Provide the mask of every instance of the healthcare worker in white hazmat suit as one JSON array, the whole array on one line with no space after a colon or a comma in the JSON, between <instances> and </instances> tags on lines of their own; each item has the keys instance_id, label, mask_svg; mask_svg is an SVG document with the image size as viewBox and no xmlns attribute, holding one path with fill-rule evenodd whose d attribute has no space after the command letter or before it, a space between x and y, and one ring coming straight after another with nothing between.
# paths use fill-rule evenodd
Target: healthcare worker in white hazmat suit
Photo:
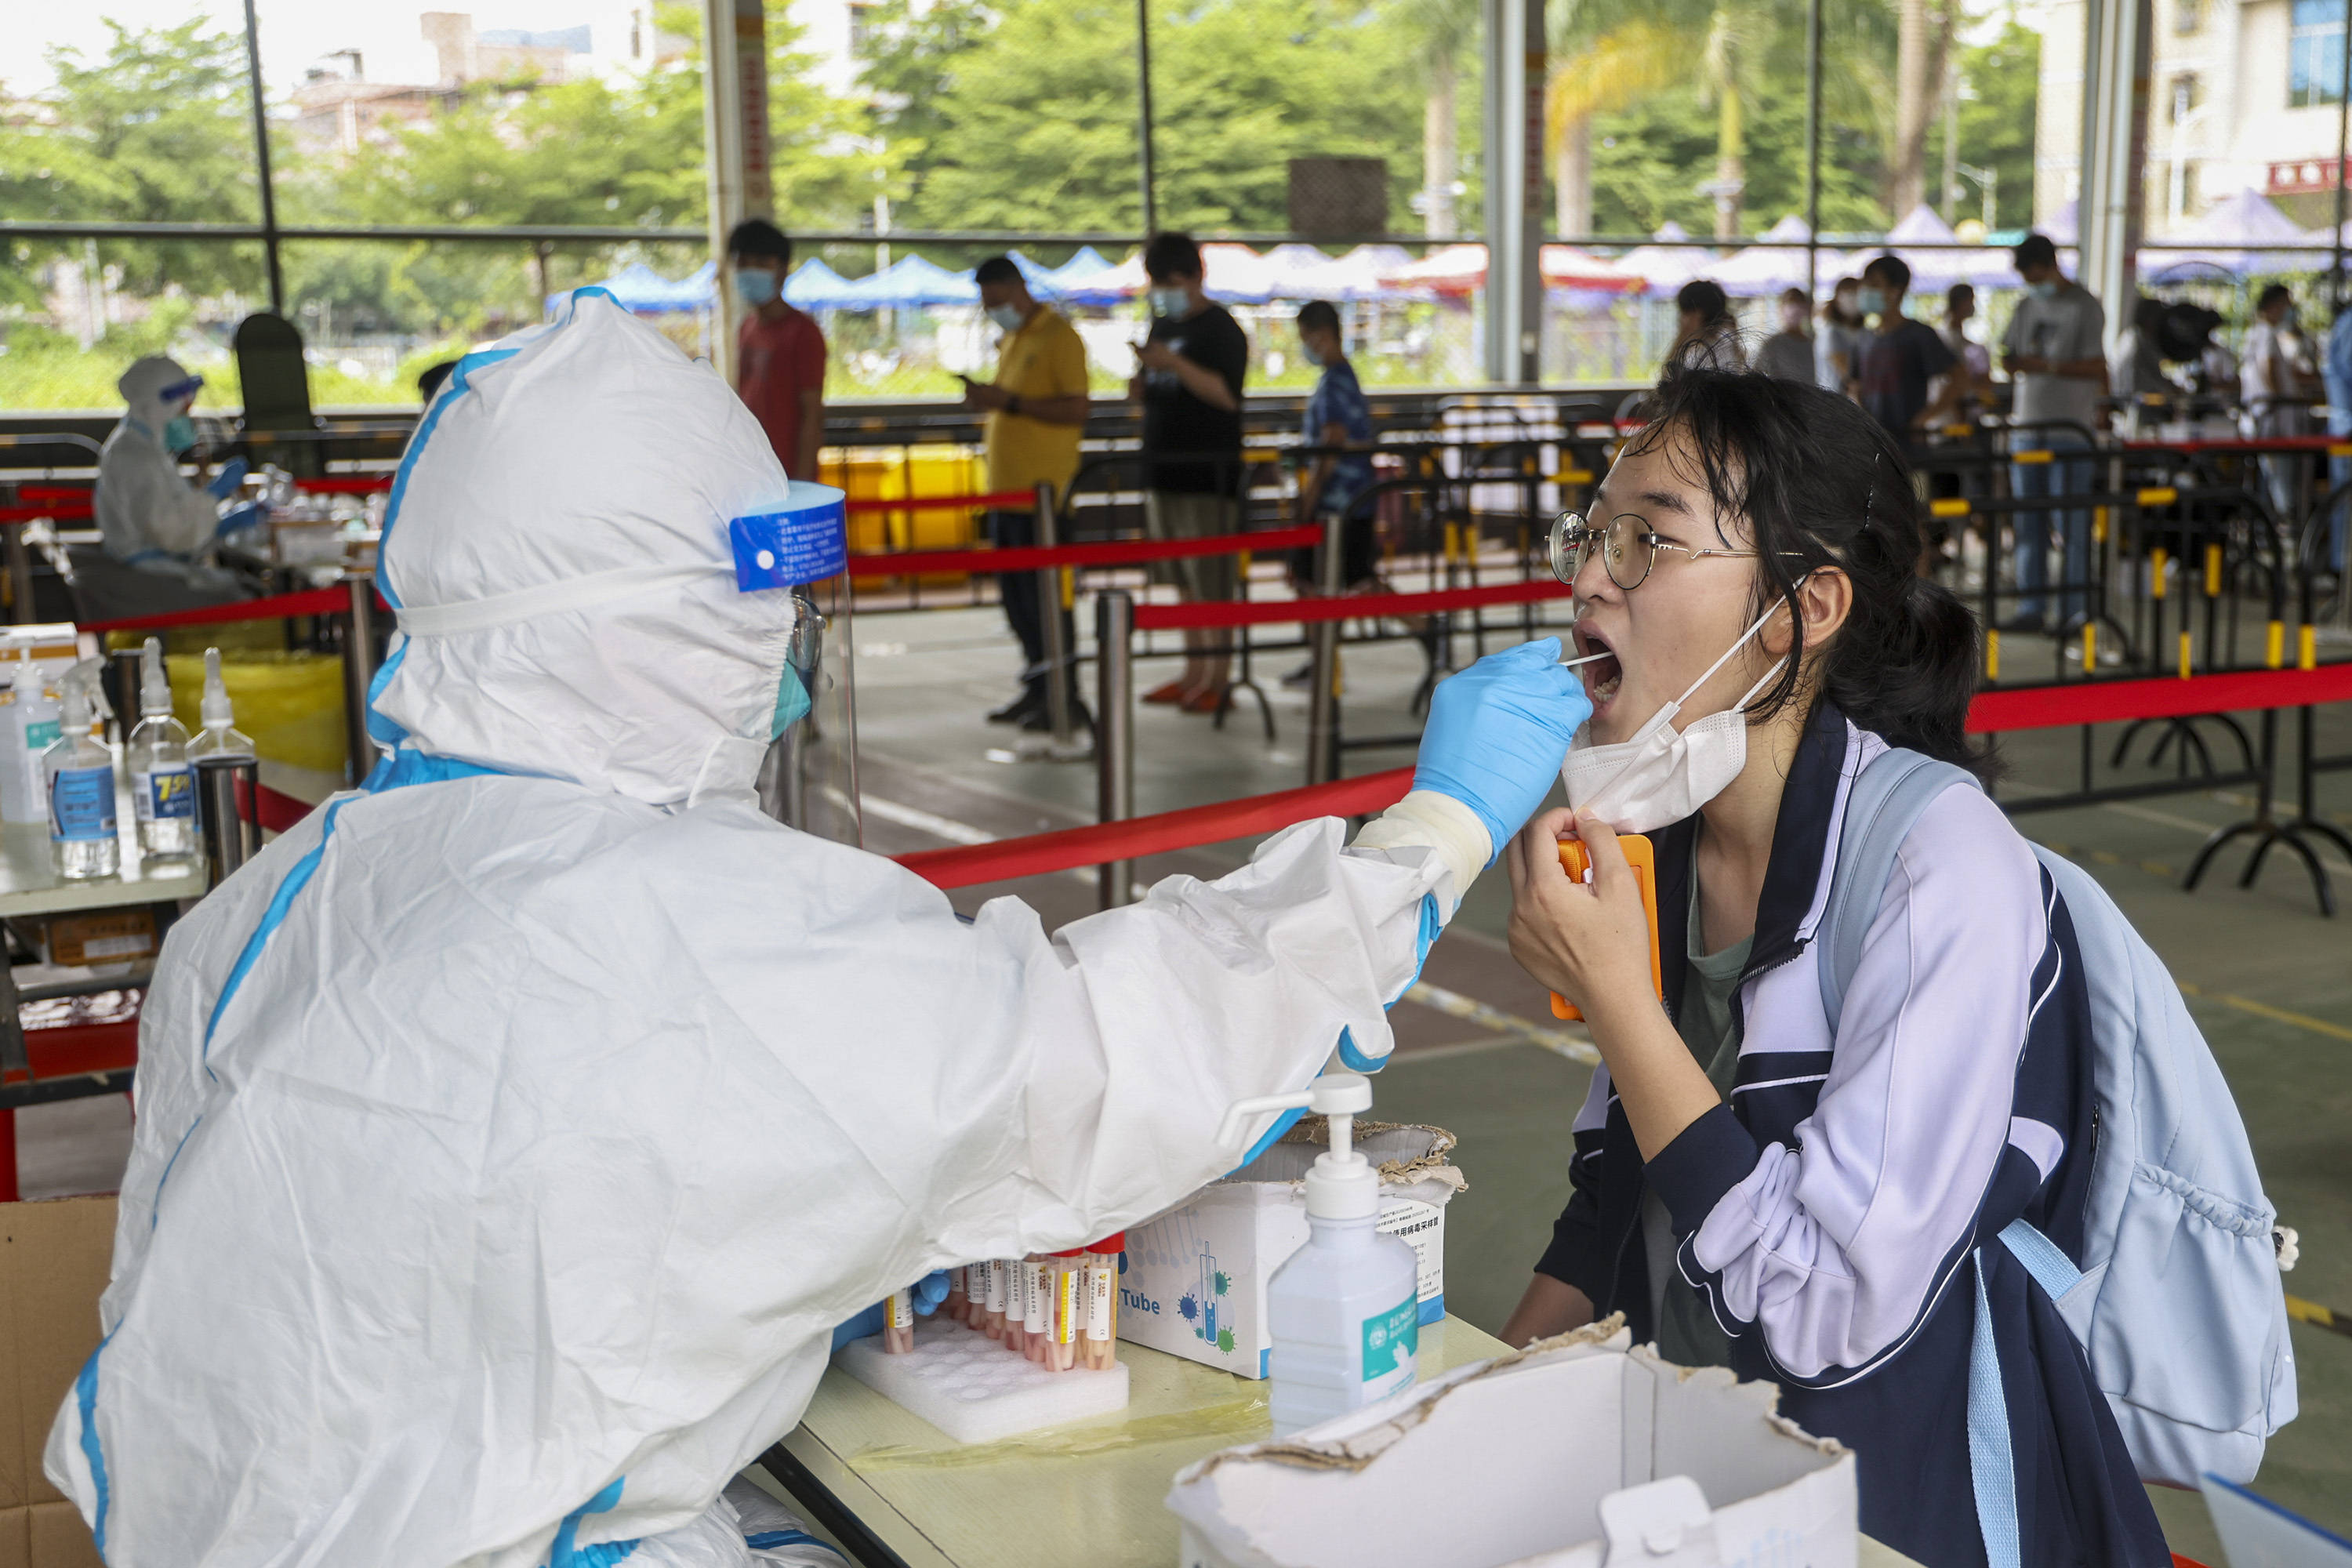
<instances>
[{"instance_id":1,"label":"healthcare worker in white hazmat suit","mask_svg":"<svg viewBox=\"0 0 2352 1568\"><path fill-rule=\"evenodd\" d=\"M966 924L940 892L886 858L786 828L757 810L752 781L781 715L796 595L740 585L730 521L773 513L788 485L761 428L721 380L597 291L582 290L555 321L467 357L428 408L395 479L381 559L402 635L375 687L373 721L394 751L371 779L278 838L172 929L142 1018L137 1121L98 1350L58 1413L44 1465L90 1521L111 1567L571 1568L755 1562L722 1487L798 1422L841 1322L931 1269L1071 1247L1144 1219L1238 1163L1214 1130L1231 1100L1300 1088L1330 1056L1374 1068L1391 1044L1385 1016L1475 876L1538 805L1588 705L1550 639L1486 659L1438 687L1413 792L1347 846L1338 818L1290 827L1220 880L1163 879L1142 902L1046 931L1027 906L1000 898Z\"/></svg>"},{"instance_id":2,"label":"healthcare worker in white hazmat suit","mask_svg":"<svg viewBox=\"0 0 2352 1568\"><path fill-rule=\"evenodd\" d=\"M129 565L189 579L206 587L235 587L234 577L205 568L199 560L220 534L259 521L265 514L258 503L247 502L223 512L222 503L234 494L248 469L245 458L233 458L205 486L192 485L180 474L180 455L196 445L190 411L204 380L164 355L136 360L118 381L127 411L101 448L92 505L107 553Z\"/></svg>"}]
</instances>

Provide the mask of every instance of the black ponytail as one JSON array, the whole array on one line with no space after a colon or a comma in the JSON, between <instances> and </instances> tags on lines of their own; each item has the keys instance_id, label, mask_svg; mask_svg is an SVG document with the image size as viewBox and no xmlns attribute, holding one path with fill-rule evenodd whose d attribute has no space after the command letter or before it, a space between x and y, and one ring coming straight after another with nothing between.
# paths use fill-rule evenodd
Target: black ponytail
<instances>
[{"instance_id":1,"label":"black ponytail","mask_svg":"<svg viewBox=\"0 0 2352 1568\"><path fill-rule=\"evenodd\" d=\"M1927 548L1922 510L1902 448L1870 415L1844 397L1805 384L1766 375L1694 366L1672 366L1643 413L1648 426L1633 438L1635 450L1664 450L1673 461L1697 467L1685 478L1706 486L1721 517L1745 519L1750 539L1723 543L1759 551L1755 619L1776 599L1789 605L1795 630L1788 668L1750 710L1759 721L1779 712L1803 690L1835 703L1855 724L1888 741L1990 777L1995 767L1989 749L1971 745L1964 730L1979 668L1979 632L1971 613L1948 589L1920 574ZM1809 662L1796 590L1808 573L1829 564L1843 570L1853 586L1852 608L1832 644Z\"/></svg>"}]
</instances>

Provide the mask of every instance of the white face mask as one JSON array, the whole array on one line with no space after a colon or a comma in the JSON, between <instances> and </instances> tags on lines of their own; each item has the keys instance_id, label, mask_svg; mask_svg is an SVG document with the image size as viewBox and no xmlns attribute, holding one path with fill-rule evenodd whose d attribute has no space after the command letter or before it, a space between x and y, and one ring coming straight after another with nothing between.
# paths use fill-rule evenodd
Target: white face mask
<instances>
[{"instance_id":1,"label":"white face mask","mask_svg":"<svg viewBox=\"0 0 2352 1568\"><path fill-rule=\"evenodd\" d=\"M1009 302L987 308L986 314L991 321L1005 332L1016 331L1023 326L1024 318L1022 311Z\"/></svg>"},{"instance_id":2,"label":"white face mask","mask_svg":"<svg viewBox=\"0 0 2352 1568\"><path fill-rule=\"evenodd\" d=\"M1678 732L1671 724L1682 706L1783 607L1777 605L1749 627L1680 698L1664 705L1631 740L1614 744L1588 745L1589 722L1580 729L1561 771L1570 805L1611 824L1621 833L1647 834L1687 817L1726 789L1745 765L1748 725L1744 710L1788 662L1780 659L1729 710L1702 718Z\"/></svg>"}]
</instances>

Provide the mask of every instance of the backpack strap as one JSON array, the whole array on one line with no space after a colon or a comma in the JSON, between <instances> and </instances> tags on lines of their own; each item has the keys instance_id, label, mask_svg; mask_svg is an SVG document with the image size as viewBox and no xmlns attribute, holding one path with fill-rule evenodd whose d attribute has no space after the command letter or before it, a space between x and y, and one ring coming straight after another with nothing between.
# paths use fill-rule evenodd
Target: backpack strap
<instances>
[{"instance_id":1,"label":"backpack strap","mask_svg":"<svg viewBox=\"0 0 2352 1568\"><path fill-rule=\"evenodd\" d=\"M1829 900L1813 938L1820 951L1815 965L1824 1013L1833 1037L1839 1024L1844 994L1859 963L1864 939L1875 916L1900 846L1929 802L1956 783L1979 788L1974 776L1960 767L1904 748L1893 748L1873 760L1854 780L1848 792Z\"/></svg>"}]
</instances>

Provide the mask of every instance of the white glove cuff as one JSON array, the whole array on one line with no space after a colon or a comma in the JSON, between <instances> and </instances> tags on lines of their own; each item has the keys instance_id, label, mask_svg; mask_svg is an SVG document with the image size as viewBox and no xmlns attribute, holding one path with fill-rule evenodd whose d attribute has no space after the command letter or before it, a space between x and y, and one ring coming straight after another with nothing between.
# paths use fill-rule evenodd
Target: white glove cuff
<instances>
[{"instance_id":1,"label":"white glove cuff","mask_svg":"<svg viewBox=\"0 0 2352 1568\"><path fill-rule=\"evenodd\" d=\"M1442 793L1417 789L1368 824L1353 842L1354 847L1388 850L1405 847L1426 847L1435 851L1453 877L1454 900L1458 902L1493 856L1494 848L1485 825L1468 806Z\"/></svg>"}]
</instances>

